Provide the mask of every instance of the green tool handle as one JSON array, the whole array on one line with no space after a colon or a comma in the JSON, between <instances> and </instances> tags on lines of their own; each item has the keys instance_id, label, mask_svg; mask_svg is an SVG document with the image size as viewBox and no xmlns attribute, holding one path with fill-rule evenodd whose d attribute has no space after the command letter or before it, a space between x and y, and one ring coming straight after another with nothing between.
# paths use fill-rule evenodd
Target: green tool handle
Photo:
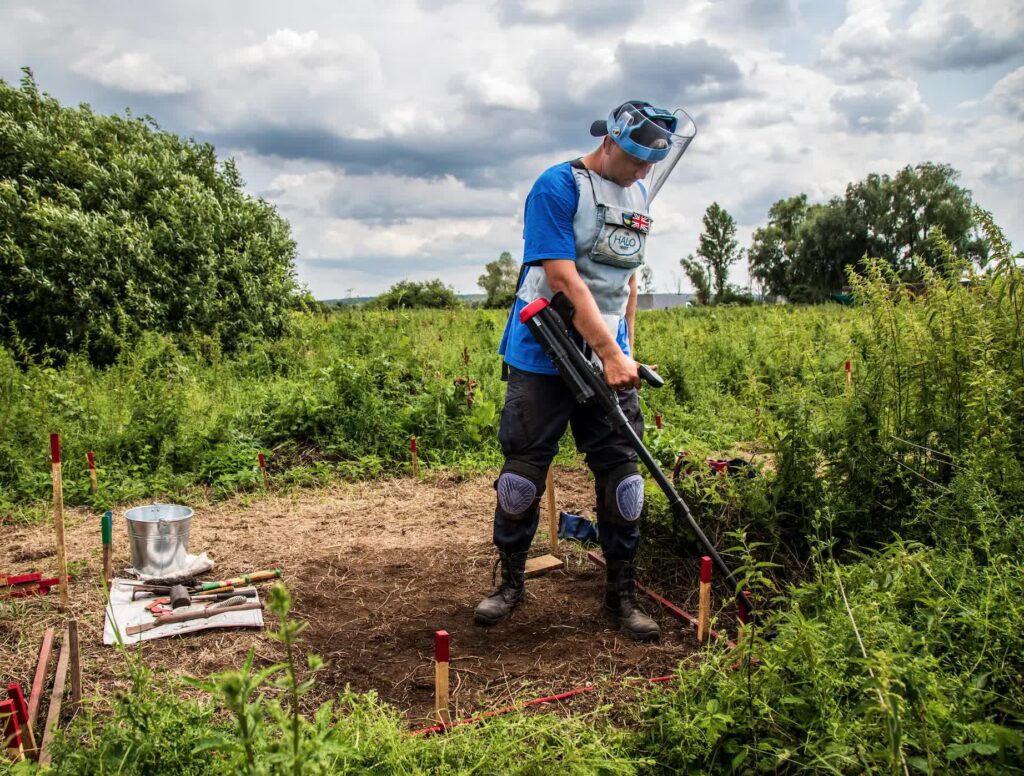
<instances>
[{"instance_id":1,"label":"green tool handle","mask_svg":"<svg viewBox=\"0 0 1024 776\"><path fill-rule=\"evenodd\" d=\"M226 580L202 583L198 588L194 589L198 592L217 589L223 587L235 587L283 577L283 572L278 569L260 571Z\"/></svg>"},{"instance_id":2,"label":"green tool handle","mask_svg":"<svg viewBox=\"0 0 1024 776\"><path fill-rule=\"evenodd\" d=\"M112 511L106 511L101 520L101 534L103 547L111 547L113 542L112 535Z\"/></svg>"}]
</instances>

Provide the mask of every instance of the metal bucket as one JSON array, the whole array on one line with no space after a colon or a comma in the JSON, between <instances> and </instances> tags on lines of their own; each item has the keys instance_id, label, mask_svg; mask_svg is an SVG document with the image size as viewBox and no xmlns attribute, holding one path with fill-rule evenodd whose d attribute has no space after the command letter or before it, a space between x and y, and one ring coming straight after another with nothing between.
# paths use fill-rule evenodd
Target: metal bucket
<instances>
[{"instance_id":1,"label":"metal bucket","mask_svg":"<svg viewBox=\"0 0 1024 776\"><path fill-rule=\"evenodd\" d=\"M125 512L130 542L132 565L141 574L151 576L162 576L185 569L188 563L187 557L188 541L193 510L185 506L169 504L154 504L132 508Z\"/></svg>"}]
</instances>

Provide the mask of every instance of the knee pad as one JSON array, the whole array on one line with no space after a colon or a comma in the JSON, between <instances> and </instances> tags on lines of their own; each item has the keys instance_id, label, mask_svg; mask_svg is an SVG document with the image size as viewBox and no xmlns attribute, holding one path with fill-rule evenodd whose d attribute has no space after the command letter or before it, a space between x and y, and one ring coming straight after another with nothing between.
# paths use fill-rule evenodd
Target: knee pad
<instances>
[{"instance_id":1,"label":"knee pad","mask_svg":"<svg viewBox=\"0 0 1024 776\"><path fill-rule=\"evenodd\" d=\"M498 508L504 518L511 520L525 520L537 507L544 488L545 472L535 467L516 461L508 461L495 483L497 495Z\"/></svg>"},{"instance_id":2,"label":"knee pad","mask_svg":"<svg viewBox=\"0 0 1024 776\"><path fill-rule=\"evenodd\" d=\"M641 515L644 502L644 481L635 464L630 464L612 471L604 479L603 497L604 503L603 516L611 521L620 525L635 526Z\"/></svg>"}]
</instances>

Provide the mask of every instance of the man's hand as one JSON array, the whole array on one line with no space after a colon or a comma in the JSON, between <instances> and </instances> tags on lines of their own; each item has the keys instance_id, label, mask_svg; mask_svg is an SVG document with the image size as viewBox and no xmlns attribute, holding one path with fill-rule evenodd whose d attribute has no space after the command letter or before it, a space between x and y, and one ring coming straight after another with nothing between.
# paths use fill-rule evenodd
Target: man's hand
<instances>
[{"instance_id":1,"label":"man's hand","mask_svg":"<svg viewBox=\"0 0 1024 776\"><path fill-rule=\"evenodd\" d=\"M618 354L602 362L605 381L612 389L621 390L639 387L640 381L637 362L619 350Z\"/></svg>"}]
</instances>

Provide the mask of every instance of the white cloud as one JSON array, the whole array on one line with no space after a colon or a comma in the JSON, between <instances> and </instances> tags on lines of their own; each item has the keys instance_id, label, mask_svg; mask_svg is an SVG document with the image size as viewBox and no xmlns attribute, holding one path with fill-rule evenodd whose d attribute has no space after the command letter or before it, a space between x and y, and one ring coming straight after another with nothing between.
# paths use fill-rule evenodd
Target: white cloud
<instances>
[{"instance_id":1,"label":"white cloud","mask_svg":"<svg viewBox=\"0 0 1024 776\"><path fill-rule=\"evenodd\" d=\"M1024 52L1024 0L1013 0L999 4L977 0L896 0L850 0L846 19L831 35L821 53L821 61L851 79L890 77L896 72L910 65L930 71L975 70L1003 63Z\"/></svg>"},{"instance_id":2,"label":"white cloud","mask_svg":"<svg viewBox=\"0 0 1024 776\"><path fill-rule=\"evenodd\" d=\"M540 95L529 84L522 81L514 81L501 75L485 72L476 72L456 81L466 93L482 105L490 107L500 107L528 111L540 108Z\"/></svg>"},{"instance_id":3,"label":"white cloud","mask_svg":"<svg viewBox=\"0 0 1024 776\"><path fill-rule=\"evenodd\" d=\"M926 112L916 83L909 79L863 83L852 87L841 87L832 98L831 105L840 117L846 130L854 132L862 131L883 133L917 131L923 129Z\"/></svg>"},{"instance_id":4,"label":"white cloud","mask_svg":"<svg viewBox=\"0 0 1024 776\"><path fill-rule=\"evenodd\" d=\"M1024 65L1005 76L995 84L986 97L986 101L993 103L1003 112L1012 118L1024 121Z\"/></svg>"},{"instance_id":5,"label":"white cloud","mask_svg":"<svg viewBox=\"0 0 1024 776\"><path fill-rule=\"evenodd\" d=\"M156 60L151 53L143 51L128 51L117 53L104 50L98 50L80 59L71 66L73 70L107 87L134 93L158 95L181 94L188 91L189 85L185 77L172 71Z\"/></svg>"}]
</instances>

